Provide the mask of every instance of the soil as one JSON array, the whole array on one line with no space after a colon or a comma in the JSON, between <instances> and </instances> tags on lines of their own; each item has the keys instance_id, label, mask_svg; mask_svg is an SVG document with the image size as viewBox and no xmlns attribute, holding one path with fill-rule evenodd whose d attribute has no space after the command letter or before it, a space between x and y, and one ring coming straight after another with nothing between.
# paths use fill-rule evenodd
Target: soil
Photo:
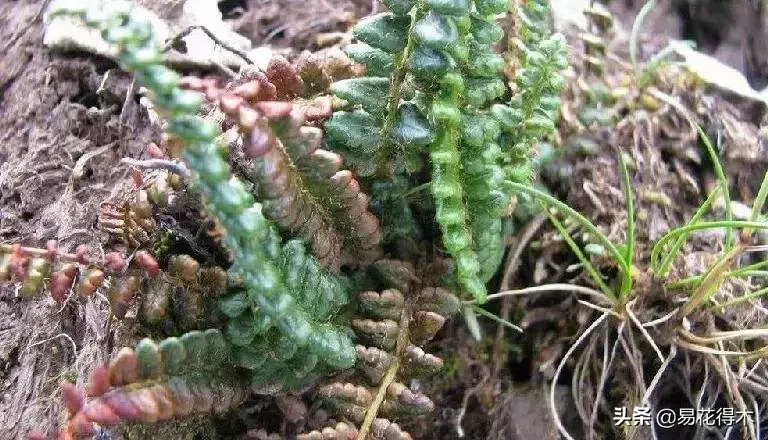
<instances>
[{"instance_id":1,"label":"soil","mask_svg":"<svg viewBox=\"0 0 768 440\"><path fill-rule=\"evenodd\" d=\"M119 198L133 185L129 169L119 163L123 157L146 158L146 146L160 135L130 93L131 78L119 71L114 63L85 54L54 54L42 46L42 15L48 1L0 0L0 215L0 241L43 247L52 238L67 252L82 244L103 253L96 217L102 201ZM442 380L423 385L434 390L439 411L412 431L418 439L457 439L460 425L468 439L556 439L540 385L551 375L551 363L584 321L570 312L571 324L565 318L551 319L573 305L546 298L539 302L506 304L513 321L528 319L533 330L527 337L492 338L485 346L474 343L458 320L444 330L435 346L451 367ZM107 362L117 346L129 345L143 335L134 312L118 324L109 326L109 306L102 295L58 305L46 295L21 303L11 286L0 288L0 439L23 439L29 431L52 432L60 425L62 410L57 393L60 380L67 379L82 385L91 366ZM696 139L675 139L658 126L637 124L593 133L597 149L588 155L569 153L554 162L545 177L556 193L619 242L624 239L622 226L626 223L625 201L617 171L616 146L629 148L634 163L633 186L638 197L636 209L646 213L638 226L640 243L657 239L661 233L689 218L702 201L703 189L714 181L711 165L703 161ZM355 19L371 12L377 3L366 0L317 0L311 9L301 0L227 0L219 5L236 30L255 42L299 50L333 42ZM761 111L737 101L708 96L702 117L709 118L710 135L722 134L720 146L737 200L750 204L766 168L764 142L758 129ZM532 241L533 251L522 256L512 287L570 279L562 246L548 252L552 230L542 226L542 237ZM275 402L251 402L250 412L276 415ZM696 244L695 251L704 253L718 248L720 237ZM566 386L557 393L560 408L572 405ZM501 331L489 324L484 328L490 335ZM548 316L537 322L534 310ZM663 203L651 194L665 194ZM316 38L321 31L327 40Z\"/></svg>"},{"instance_id":2,"label":"soil","mask_svg":"<svg viewBox=\"0 0 768 440\"><path fill-rule=\"evenodd\" d=\"M0 34L3 44L0 66L0 220L0 241L44 245L47 240L56 239L63 250L71 251L80 243L99 250L99 235L95 228L99 203L118 194L127 182L128 170L118 165L121 157L139 155L152 135L145 118L139 117L134 104L124 108L123 101L130 78L115 71L113 63L77 55L65 58L53 55L42 47L42 12L48 2L4 1L0 6ZM0 439L22 439L31 430L47 431L59 423L60 407L57 396L58 383L63 378L82 380L90 364L108 361L112 337L104 327L109 313L106 301L100 295L85 303L69 302L62 308L46 296L22 303L16 299L12 286L0 287L0 327ZM116 79L111 90L98 91L108 70Z\"/></svg>"}]
</instances>

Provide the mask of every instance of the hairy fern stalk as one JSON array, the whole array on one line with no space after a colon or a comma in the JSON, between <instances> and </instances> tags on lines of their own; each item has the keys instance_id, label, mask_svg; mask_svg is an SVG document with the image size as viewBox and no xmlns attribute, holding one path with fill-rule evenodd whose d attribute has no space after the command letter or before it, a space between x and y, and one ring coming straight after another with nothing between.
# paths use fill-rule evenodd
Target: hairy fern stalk
<instances>
[{"instance_id":1,"label":"hairy fern stalk","mask_svg":"<svg viewBox=\"0 0 768 440\"><path fill-rule=\"evenodd\" d=\"M491 49L505 37L495 18L508 11L508 0L383 0L390 11L364 19L353 29L357 42L344 49L354 63L327 63L308 54L291 61L276 56L264 72L249 65L231 82L180 76L166 67L150 21L128 2L64 1L55 2L47 18L72 17L99 31L104 40L115 47L122 63L149 91L156 110L167 120L165 143L153 153L182 161L189 178L165 172L153 176L127 203L103 203L98 224L114 244L149 255L143 265L106 267L115 276L113 309L120 318L140 290L142 323L167 334L187 333L155 343L147 338L134 349L123 349L111 364L93 371L85 394L69 385L62 389L70 415L63 437L94 434L95 426L129 422L153 422L194 412L223 411L238 404L251 392L271 394L320 384L315 397L338 418L335 426L301 435L301 439L408 439L407 422L434 409L433 401L407 386L411 379L440 371L443 362L422 348L460 307L459 296L481 302L504 254L503 221L512 197L504 182L530 182L537 139L553 130L565 61L563 40L549 35L545 24L549 11L545 0L526 0L514 11L520 24L508 44L518 52L511 87L505 80L506 61ZM41 250L30 260L21 247L0 248L0 280L21 281L26 297L34 294L49 275L58 299L74 284L96 290L105 279L88 275L102 267ZM204 245L168 229L157 219L182 216L189 228L208 232ZM437 234L450 264L424 250L427 239ZM173 249L180 239L192 256ZM197 116L204 107L210 118Z\"/></svg>"}]
</instances>

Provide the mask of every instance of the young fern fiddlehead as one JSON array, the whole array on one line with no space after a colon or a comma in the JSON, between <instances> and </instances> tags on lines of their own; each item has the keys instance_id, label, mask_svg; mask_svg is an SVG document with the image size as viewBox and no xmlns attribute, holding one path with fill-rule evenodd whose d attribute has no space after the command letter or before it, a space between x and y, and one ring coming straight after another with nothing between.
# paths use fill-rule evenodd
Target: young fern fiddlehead
<instances>
[{"instance_id":1,"label":"young fern fiddlehead","mask_svg":"<svg viewBox=\"0 0 768 440\"><path fill-rule=\"evenodd\" d=\"M258 308L258 313L268 318L282 340L306 354L316 356L319 364L334 368L345 368L351 366L355 358L354 348L344 329L327 322L327 316L319 317L304 308L302 302L293 295L290 288L291 267L286 268L282 263L289 261L296 245L283 246L275 227L263 216L261 207L238 178L232 175L231 169L217 140L221 130L216 125L195 115L202 103L199 94L179 89L179 76L164 66L158 43L154 42L151 22L135 13L130 3L114 2L103 4L96 2L62 2L49 12L49 16L64 15L79 17L90 27L100 30L103 38L118 48L118 55L122 61L152 93L153 102L168 120L168 130L180 139L185 146L183 156L187 165L194 173L193 188L205 197L207 208L217 218L225 232L223 241L231 252L234 260L232 272L241 276L246 289L249 308ZM320 285L312 276L302 281L310 281L316 289ZM318 270L311 273L315 277L325 274ZM344 296L343 291L326 294Z\"/></svg>"}]
</instances>

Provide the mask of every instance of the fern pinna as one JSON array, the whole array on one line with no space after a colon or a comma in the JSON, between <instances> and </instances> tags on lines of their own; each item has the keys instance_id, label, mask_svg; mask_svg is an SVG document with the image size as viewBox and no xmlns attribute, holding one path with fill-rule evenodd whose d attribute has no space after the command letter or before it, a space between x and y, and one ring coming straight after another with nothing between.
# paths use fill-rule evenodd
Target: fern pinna
<instances>
[{"instance_id":1,"label":"fern pinna","mask_svg":"<svg viewBox=\"0 0 768 440\"><path fill-rule=\"evenodd\" d=\"M481 303L486 296L486 284L496 272L504 252L502 221L511 197L504 182L529 180L535 140L552 129L564 61L562 40L548 36L543 21L548 9L545 0L525 0L518 11L521 25L512 42L520 52L512 91L504 82L505 60L490 49L505 36L494 17L507 11L508 0L384 0L391 11L362 20L353 30L358 42L345 49L356 63L327 64L309 54L290 62L277 56L263 72L250 65L227 85L210 78L181 77L165 67L149 21L125 2L56 2L48 16L77 17L116 47L121 61L149 91L156 110L167 120L164 155L183 159L184 178L165 171L143 183L128 203L102 205L101 228L128 249L152 249L157 256L155 278L127 277L123 291L143 290L140 314L146 324L167 329L170 314L176 328L195 331L157 345L146 339L133 351L124 349L109 368L96 369L91 380L97 390L85 404L77 389L63 388L72 416L65 431L88 435L96 424L110 425L122 421L152 421L212 408L204 397L184 398L186 387L204 396L226 394L222 408L242 401L243 386L260 393L276 393L319 383L320 377L345 370L344 380L321 386L315 395L340 418L335 426L306 434L301 438L410 438L404 427L410 418L433 410L432 400L405 386L409 378L439 371L443 362L421 348L461 306L459 299L441 286L456 287ZM418 242L430 238L430 229L439 229L443 246L454 262L448 275L429 278L423 265L432 258ZM197 230L207 232L205 246L157 221L172 208ZM202 383L193 361L188 370L176 371L176 359L197 358L211 349L219 368L209 372ZM410 204L407 197L428 186L431 196ZM388 254L409 255L413 262L383 258ZM123 367L132 380L112 379ZM210 114L205 119L196 115L203 108ZM184 242L182 254L171 243ZM158 415L144 407L160 408Z\"/></svg>"},{"instance_id":2,"label":"fern pinna","mask_svg":"<svg viewBox=\"0 0 768 440\"><path fill-rule=\"evenodd\" d=\"M95 425L108 426L126 422L152 423L194 413L209 412L223 413L243 402L249 393L247 381L239 380L234 371L228 371L229 346L223 335L216 330L190 332L179 338L169 338L157 344L149 339L142 340L135 349L123 348L108 366L98 367L90 374L85 393L66 383L62 388L65 405L71 416L59 438L66 439L96 434Z\"/></svg>"},{"instance_id":3,"label":"fern pinna","mask_svg":"<svg viewBox=\"0 0 768 440\"><path fill-rule=\"evenodd\" d=\"M18 284L18 294L23 299L28 299L43 290L44 284L47 280L51 297L58 303L62 303L75 293L81 298L87 298L93 294L104 284L109 284L108 297L112 313L119 318L124 317L130 303L139 290L139 285L142 279L154 278L160 274L158 262L149 252L141 250L136 253L129 264L125 257L118 252L109 252L99 259L92 257L87 247L81 246L72 254L60 251L55 241L48 241L46 249L23 247L19 244L9 245L0 245L0 282L13 282Z\"/></svg>"}]
</instances>

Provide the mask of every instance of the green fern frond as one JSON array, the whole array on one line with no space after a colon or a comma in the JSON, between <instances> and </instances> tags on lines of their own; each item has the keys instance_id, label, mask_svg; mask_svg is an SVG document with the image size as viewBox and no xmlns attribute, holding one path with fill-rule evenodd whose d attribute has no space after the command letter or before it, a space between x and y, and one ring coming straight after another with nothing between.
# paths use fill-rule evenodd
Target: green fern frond
<instances>
[{"instance_id":1,"label":"green fern frond","mask_svg":"<svg viewBox=\"0 0 768 440\"><path fill-rule=\"evenodd\" d=\"M530 0L523 3L519 8L518 13L521 22L517 35L513 37L512 45L518 48L519 56L519 68L516 74L515 81L517 88L508 106L495 105L491 111L500 123L502 134L500 142L505 152L505 172L507 179L519 183L530 183L532 171L530 159L534 149L535 140L549 135L553 131L560 104L559 94L565 85L564 71L568 65L565 41L560 34L551 34L548 28L548 20L551 12L548 0Z\"/></svg>"},{"instance_id":2,"label":"green fern frond","mask_svg":"<svg viewBox=\"0 0 768 440\"><path fill-rule=\"evenodd\" d=\"M326 125L330 146L352 160L369 174L376 172L391 175L416 169L418 162L414 157L427 156L431 160L432 190L438 224L442 232L444 246L456 262L458 280L464 291L481 301L486 295L485 283L496 269L503 247L501 237L501 210L508 197L501 191L499 167L502 157L498 145L498 129L487 115L489 105L507 92L502 79L504 60L489 48L503 37L503 31L493 22L493 16L507 10L506 1L431 0L427 1L386 1L392 12L376 15L360 22L355 28L355 35L360 42L350 47L348 53L354 60L366 64L370 77L346 80L331 87L337 96L360 107L350 112L337 112ZM489 134L462 133L465 126L477 131L471 118L480 118L489 125ZM463 137L469 137L469 143L462 142Z\"/></svg>"}]
</instances>

